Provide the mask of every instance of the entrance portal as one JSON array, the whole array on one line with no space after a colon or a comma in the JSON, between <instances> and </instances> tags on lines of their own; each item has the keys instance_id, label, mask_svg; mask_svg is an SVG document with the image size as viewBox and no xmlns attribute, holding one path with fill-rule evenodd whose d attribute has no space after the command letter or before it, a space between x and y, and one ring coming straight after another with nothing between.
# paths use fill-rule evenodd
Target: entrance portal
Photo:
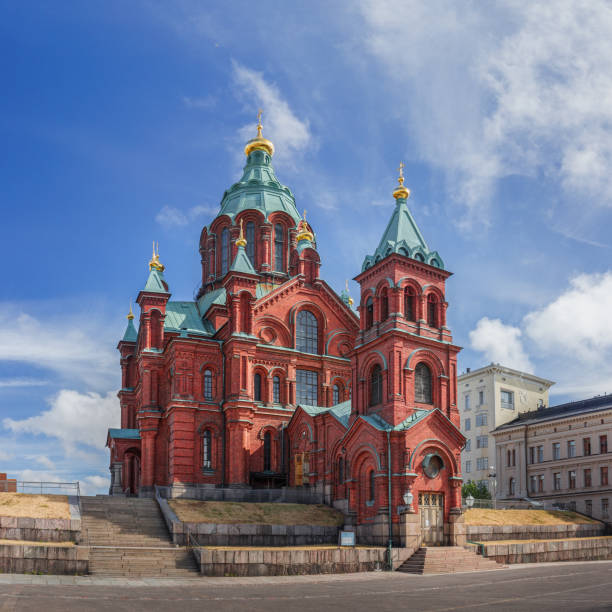
<instances>
[{"instance_id":1,"label":"entrance portal","mask_svg":"<svg viewBox=\"0 0 612 612\"><path fill-rule=\"evenodd\" d=\"M421 525L423 545L428 546L442 546L444 542L444 495L437 493L419 493L419 510L421 517Z\"/></svg>"}]
</instances>

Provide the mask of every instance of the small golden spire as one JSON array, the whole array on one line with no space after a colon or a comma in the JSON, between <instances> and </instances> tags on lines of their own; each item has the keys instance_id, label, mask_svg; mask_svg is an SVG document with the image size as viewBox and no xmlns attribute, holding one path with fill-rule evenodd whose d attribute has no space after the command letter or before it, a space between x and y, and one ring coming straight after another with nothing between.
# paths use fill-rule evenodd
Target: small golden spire
<instances>
[{"instance_id":1,"label":"small golden spire","mask_svg":"<svg viewBox=\"0 0 612 612\"><path fill-rule=\"evenodd\" d=\"M152 270L154 269L160 272L163 272L165 268L163 264L159 260L159 247L157 242L157 252L156 249L156 244L153 240L153 250L152 257L149 263L149 269Z\"/></svg>"},{"instance_id":2,"label":"small golden spire","mask_svg":"<svg viewBox=\"0 0 612 612\"><path fill-rule=\"evenodd\" d=\"M135 318L133 313L132 306L132 302L130 299L130 305L129 312L126 318L129 320L133 320Z\"/></svg>"},{"instance_id":3,"label":"small golden spire","mask_svg":"<svg viewBox=\"0 0 612 612\"><path fill-rule=\"evenodd\" d=\"M314 236L306 220L306 209L304 209L303 218L298 222L297 227L297 234L296 238L297 242L304 240L308 240L314 243Z\"/></svg>"},{"instance_id":4,"label":"small golden spire","mask_svg":"<svg viewBox=\"0 0 612 612\"><path fill-rule=\"evenodd\" d=\"M264 150L272 157L274 153L274 146L271 141L263 137L262 132L263 127L262 124L261 119L263 111L259 109L257 116L258 121L257 126L257 136L254 138L248 141L245 147L245 153L248 157L250 153L256 150Z\"/></svg>"},{"instance_id":5,"label":"small golden spire","mask_svg":"<svg viewBox=\"0 0 612 612\"><path fill-rule=\"evenodd\" d=\"M247 241L244 236L243 229L243 219L241 219L240 222L240 233L239 237L236 241L236 246L239 247L246 247L247 243Z\"/></svg>"},{"instance_id":6,"label":"small golden spire","mask_svg":"<svg viewBox=\"0 0 612 612\"><path fill-rule=\"evenodd\" d=\"M393 194L394 198L399 199L405 199L409 198L410 194L410 190L404 186L404 179L403 170L405 166L403 162L400 162L399 171L399 175L398 180L399 186L394 190Z\"/></svg>"}]
</instances>

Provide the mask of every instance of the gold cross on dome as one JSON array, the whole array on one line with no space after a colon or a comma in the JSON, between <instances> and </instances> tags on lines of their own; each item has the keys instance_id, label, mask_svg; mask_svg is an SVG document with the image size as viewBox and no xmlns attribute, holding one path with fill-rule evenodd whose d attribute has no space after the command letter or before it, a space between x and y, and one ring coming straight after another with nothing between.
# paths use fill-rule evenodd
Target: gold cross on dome
<instances>
[{"instance_id":1,"label":"gold cross on dome","mask_svg":"<svg viewBox=\"0 0 612 612\"><path fill-rule=\"evenodd\" d=\"M263 113L262 109L259 109L257 115L258 125L257 123L258 136L261 137L262 133L262 127L261 118Z\"/></svg>"},{"instance_id":2,"label":"gold cross on dome","mask_svg":"<svg viewBox=\"0 0 612 612\"><path fill-rule=\"evenodd\" d=\"M398 181L401 186L402 184L403 186L404 178L403 170L405 166L403 162L404 161L401 161L399 167L399 176Z\"/></svg>"}]
</instances>

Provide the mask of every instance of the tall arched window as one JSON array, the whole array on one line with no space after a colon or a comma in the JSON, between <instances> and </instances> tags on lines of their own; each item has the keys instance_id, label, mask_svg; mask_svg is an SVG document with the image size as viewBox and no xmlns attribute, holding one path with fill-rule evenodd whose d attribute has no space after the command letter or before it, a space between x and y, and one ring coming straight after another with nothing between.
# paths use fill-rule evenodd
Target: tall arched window
<instances>
[{"instance_id":1,"label":"tall arched window","mask_svg":"<svg viewBox=\"0 0 612 612\"><path fill-rule=\"evenodd\" d=\"M255 226L254 222L250 221L246 223L246 238L247 242L246 249L246 253L250 260L252 265L255 266Z\"/></svg>"},{"instance_id":2,"label":"tall arched window","mask_svg":"<svg viewBox=\"0 0 612 612\"><path fill-rule=\"evenodd\" d=\"M375 475L374 470L370 470L369 475L369 501L372 502L375 500Z\"/></svg>"},{"instance_id":3,"label":"tall arched window","mask_svg":"<svg viewBox=\"0 0 612 612\"><path fill-rule=\"evenodd\" d=\"M284 264L284 227L280 224L276 224L275 226L274 249L275 247L275 270L280 271L285 271Z\"/></svg>"},{"instance_id":4,"label":"tall arched window","mask_svg":"<svg viewBox=\"0 0 612 612\"><path fill-rule=\"evenodd\" d=\"M376 364L372 369L370 377L370 406L373 406L382 403L382 371L380 365Z\"/></svg>"},{"instance_id":5,"label":"tall arched window","mask_svg":"<svg viewBox=\"0 0 612 612\"><path fill-rule=\"evenodd\" d=\"M211 431L207 429L203 432L202 439L202 467L206 469L212 469L212 447L211 443L212 439Z\"/></svg>"},{"instance_id":6,"label":"tall arched window","mask_svg":"<svg viewBox=\"0 0 612 612\"><path fill-rule=\"evenodd\" d=\"M507 451L507 465L509 468L512 464L511 461L511 451L509 448Z\"/></svg>"},{"instance_id":7,"label":"tall arched window","mask_svg":"<svg viewBox=\"0 0 612 612\"><path fill-rule=\"evenodd\" d=\"M509 480L509 489L508 491L510 496L514 496L515 494L515 480L512 476Z\"/></svg>"},{"instance_id":8,"label":"tall arched window","mask_svg":"<svg viewBox=\"0 0 612 612\"><path fill-rule=\"evenodd\" d=\"M281 384L279 376L273 376L273 402L277 404L281 404Z\"/></svg>"},{"instance_id":9,"label":"tall arched window","mask_svg":"<svg viewBox=\"0 0 612 612\"><path fill-rule=\"evenodd\" d=\"M204 399L209 400L213 400L213 382L212 371L208 369L203 372L203 395Z\"/></svg>"},{"instance_id":10,"label":"tall arched window","mask_svg":"<svg viewBox=\"0 0 612 612\"><path fill-rule=\"evenodd\" d=\"M340 457L338 461L338 483L343 485L344 481L344 461L342 457Z\"/></svg>"},{"instance_id":11,"label":"tall arched window","mask_svg":"<svg viewBox=\"0 0 612 612\"><path fill-rule=\"evenodd\" d=\"M150 317L150 339L151 347L159 349L163 348L162 347L162 342L163 326L162 317L161 313L157 310L152 310Z\"/></svg>"},{"instance_id":12,"label":"tall arched window","mask_svg":"<svg viewBox=\"0 0 612 612\"><path fill-rule=\"evenodd\" d=\"M332 404L336 405L341 402L340 401L340 388L338 384L334 384L333 389L333 393Z\"/></svg>"},{"instance_id":13,"label":"tall arched window","mask_svg":"<svg viewBox=\"0 0 612 612\"><path fill-rule=\"evenodd\" d=\"M427 322L430 327L438 327L438 318L437 313L438 307L438 303L435 295L429 294L427 302Z\"/></svg>"},{"instance_id":14,"label":"tall arched window","mask_svg":"<svg viewBox=\"0 0 612 612\"><path fill-rule=\"evenodd\" d=\"M264 471L271 471L271 435L270 431L266 431L264 435L264 449L263 447L264 455Z\"/></svg>"},{"instance_id":15,"label":"tall arched window","mask_svg":"<svg viewBox=\"0 0 612 612\"><path fill-rule=\"evenodd\" d=\"M229 266L229 230L227 227L222 230L221 239L221 274L224 275L227 273Z\"/></svg>"},{"instance_id":16,"label":"tall arched window","mask_svg":"<svg viewBox=\"0 0 612 612\"><path fill-rule=\"evenodd\" d=\"M404 315L407 320L412 321L416 321L416 295L415 290L411 287L406 287L404 293Z\"/></svg>"},{"instance_id":17,"label":"tall arched window","mask_svg":"<svg viewBox=\"0 0 612 612\"><path fill-rule=\"evenodd\" d=\"M432 404L432 378L431 371L427 365L421 362L415 367L415 402Z\"/></svg>"},{"instance_id":18,"label":"tall arched window","mask_svg":"<svg viewBox=\"0 0 612 612\"><path fill-rule=\"evenodd\" d=\"M389 303L388 292L386 288L384 288L381 293L380 299L381 309L381 321L385 321L388 317L389 313Z\"/></svg>"},{"instance_id":19,"label":"tall arched window","mask_svg":"<svg viewBox=\"0 0 612 612\"><path fill-rule=\"evenodd\" d=\"M366 309L365 316L366 329L370 329L373 324L373 301L371 297L369 297L366 302L365 309Z\"/></svg>"},{"instance_id":20,"label":"tall arched window","mask_svg":"<svg viewBox=\"0 0 612 612\"><path fill-rule=\"evenodd\" d=\"M262 401L262 378L260 374L256 373L254 377L254 401L258 401L258 402Z\"/></svg>"},{"instance_id":21,"label":"tall arched window","mask_svg":"<svg viewBox=\"0 0 612 612\"><path fill-rule=\"evenodd\" d=\"M308 353L318 353L318 323L316 317L310 311L302 310L298 314L297 318L296 341L296 346L297 350Z\"/></svg>"}]
</instances>

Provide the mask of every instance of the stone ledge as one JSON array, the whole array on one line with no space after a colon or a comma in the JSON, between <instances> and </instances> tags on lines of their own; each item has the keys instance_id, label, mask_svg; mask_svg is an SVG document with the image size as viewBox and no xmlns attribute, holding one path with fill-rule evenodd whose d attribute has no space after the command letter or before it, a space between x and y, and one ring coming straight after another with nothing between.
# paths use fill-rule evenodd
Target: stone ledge
<instances>
[{"instance_id":1,"label":"stone ledge","mask_svg":"<svg viewBox=\"0 0 612 612\"><path fill-rule=\"evenodd\" d=\"M9 573L31 573L68 575L81 574L87 574L89 566L89 548L76 546L42 546L14 544L16 545L0 544L0 572Z\"/></svg>"}]
</instances>

